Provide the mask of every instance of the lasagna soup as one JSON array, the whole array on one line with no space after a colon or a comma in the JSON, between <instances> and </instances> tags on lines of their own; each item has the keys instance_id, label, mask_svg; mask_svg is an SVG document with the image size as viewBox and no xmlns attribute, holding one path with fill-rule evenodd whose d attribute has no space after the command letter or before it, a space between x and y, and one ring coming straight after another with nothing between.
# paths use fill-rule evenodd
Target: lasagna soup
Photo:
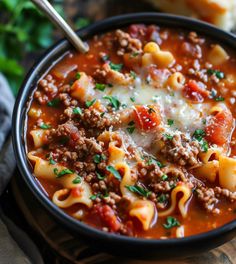
<instances>
[{"instance_id":1,"label":"lasagna soup","mask_svg":"<svg viewBox=\"0 0 236 264\"><path fill-rule=\"evenodd\" d=\"M115 30L95 37L89 41L90 51L86 54L79 54L73 51L67 52L39 81L28 110L27 127L27 154L35 176L45 193L54 204L76 219L101 230L118 234L137 237L163 239L193 235L211 230L235 219L236 213L236 143L235 139L236 63L236 54L231 50L194 32L159 27L155 25L132 25L128 28Z\"/></svg>"}]
</instances>

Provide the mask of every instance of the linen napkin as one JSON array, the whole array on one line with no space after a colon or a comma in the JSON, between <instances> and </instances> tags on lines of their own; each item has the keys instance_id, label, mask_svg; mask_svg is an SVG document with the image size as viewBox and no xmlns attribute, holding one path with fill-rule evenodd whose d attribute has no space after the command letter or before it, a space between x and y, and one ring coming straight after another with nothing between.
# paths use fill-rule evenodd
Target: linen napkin
<instances>
[{"instance_id":1,"label":"linen napkin","mask_svg":"<svg viewBox=\"0 0 236 264\"><path fill-rule=\"evenodd\" d=\"M31 263L36 264L43 264L42 258L37 248L30 238L20 229L5 215L0 206L0 264L27 264ZM12 147L10 134L11 122L11 118L14 102L14 98L11 92L8 83L4 77L0 72L0 198L8 183L12 176L15 169L15 164L14 155Z\"/></svg>"}]
</instances>

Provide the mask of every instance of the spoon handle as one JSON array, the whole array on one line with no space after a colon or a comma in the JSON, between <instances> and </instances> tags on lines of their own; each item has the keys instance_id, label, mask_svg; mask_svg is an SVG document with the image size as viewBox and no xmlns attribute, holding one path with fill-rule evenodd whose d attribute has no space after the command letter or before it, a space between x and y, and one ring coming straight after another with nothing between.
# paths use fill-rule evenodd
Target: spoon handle
<instances>
[{"instance_id":1,"label":"spoon handle","mask_svg":"<svg viewBox=\"0 0 236 264\"><path fill-rule=\"evenodd\" d=\"M57 12L47 0L30 0L45 14L46 14L51 21L53 23L61 30L62 30L64 34L74 47L78 50L83 53L85 53L89 50L89 46L80 39L79 37L65 21Z\"/></svg>"}]
</instances>

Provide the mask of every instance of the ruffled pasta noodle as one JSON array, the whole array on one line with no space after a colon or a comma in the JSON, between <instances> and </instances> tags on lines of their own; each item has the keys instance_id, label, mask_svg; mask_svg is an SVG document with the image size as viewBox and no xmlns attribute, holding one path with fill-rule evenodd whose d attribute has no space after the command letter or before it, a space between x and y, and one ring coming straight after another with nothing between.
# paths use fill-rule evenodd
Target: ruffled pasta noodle
<instances>
[{"instance_id":1,"label":"ruffled pasta noodle","mask_svg":"<svg viewBox=\"0 0 236 264\"><path fill-rule=\"evenodd\" d=\"M188 202L191 196L192 196L192 192L190 188L186 185L188 184L180 184L173 189L171 193L171 206L166 210L161 212L160 211L158 215L161 217L167 216L171 214L175 211L176 206L176 204L183 218L186 218L187 214L188 206ZM183 194L177 203L177 197L178 193L182 193Z\"/></svg>"},{"instance_id":2,"label":"ruffled pasta noodle","mask_svg":"<svg viewBox=\"0 0 236 264\"><path fill-rule=\"evenodd\" d=\"M64 187L53 194L52 200L58 207L63 208L67 208L74 204L80 203L90 207L92 206L92 202L90 198L92 194L90 185L81 178L81 182L77 184L73 184L73 180L79 175L74 174L69 174L62 176L64 177L57 178L57 181ZM34 169L34 173L37 178L41 178L49 180L55 180L55 174L54 172L56 168L59 172L60 171L67 169L67 168L58 164L49 164L49 162L44 160L41 158L37 157L35 152L29 152L28 157L31 161L35 162ZM71 191L74 189L77 189L77 195L73 195Z\"/></svg>"}]
</instances>

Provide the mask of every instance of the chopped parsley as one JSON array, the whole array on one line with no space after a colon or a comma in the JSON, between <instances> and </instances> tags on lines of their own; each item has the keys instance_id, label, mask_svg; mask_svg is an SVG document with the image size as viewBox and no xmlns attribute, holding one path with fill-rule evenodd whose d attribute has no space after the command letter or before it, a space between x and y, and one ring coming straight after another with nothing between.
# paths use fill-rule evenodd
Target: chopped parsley
<instances>
[{"instance_id":1,"label":"chopped parsley","mask_svg":"<svg viewBox=\"0 0 236 264\"><path fill-rule=\"evenodd\" d=\"M114 177L120 181L121 179L121 175L120 174L113 166L109 165L106 167L106 170L113 174Z\"/></svg>"},{"instance_id":2,"label":"chopped parsley","mask_svg":"<svg viewBox=\"0 0 236 264\"><path fill-rule=\"evenodd\" d=\"M135 126L135 122L134 121L130 121L128 124L127 131L131 134L134 132L135 128L134 124Z\"/></svg>"},{"instance_id":3,"label":"chopped parsley","mask_svg":"<svg viewBox=\"0 0 236 264\"><path fill-rule=\"evenodd\" d=\"M169 134L163 134L166 139L171 140L173 139L173 136Z\"/></svg>"},{"instance_id":4,"label":"chopped parsley","mask_svg":"<svg viewBox=\"0 0 236 264\"><path fill-rule=\"evenodd\" d=\"M76 107L74 108L73 109L73 114L75 114L78 115L76 114L82 115L82 111L80 107Z\"/></svg>"},{"instance_id":5,"label":"chopped parsley","mask_svg":"<svg viewBox=\"0 0 236 264\"><path fill-rule=\"evenodd\" d=\"M155 164L156 163L160 169L161 168L165 167L165 165L164 165L159 161L151 157L149 157L147 161L147 165Z\"/></svg>"},{"instance_id":6,"label":"chopped parsley","mask_svg":"<svg viewBox=\"0 0 236 264\"><path fill-rule=\"evenodd\" d=\"M125 187L130 191L144 197L148 198L151 193L150 191L145 188L142 187L137 185L126 185Z\"/></svg>"},{"instance_id":7,"label":"chopped parsley","mask_svg":"<svg viewBox=\"0 0 236 264\"><path fill-rule=\"evenodd\" d=\"M166 224L163 224L163 226L167 229L171 229L169 228L180 226L180 225L179 221L175 218L171 216L168 216L166 220Z\"/></svg>"},{"instance_id":8,"label":"chopped parsley","mask_svg":"<svg viewBox=\"0 0 236 264\"><path fill-rule=\"evenodd\" d=\"M130 55L130 57L135 57L139 55L139 52L132 52Z\"/></svg>"},{"instance_id":9,"label":"chopped parsley","mask_svg":"<svg viewBox=\"0 0 236 264\"><path fill-rule=\"evenodd\" d=\"M225 99L221 96L217 96L219 97L215 97L214 100L217 101L224 101Z\"/></svg>"},{"instance_id":10,"label":"chopped parsley","mask_svg":"<svg viewBox=\"0 0 236 264\"><path fill-rule=\"evenodd\" d=\"M208 144L209 143L205 140L203 140L203 142L201 144L201 149L203 152L207 152L209 147Z\"/></svg>"},{"instance_id":11,"label":"chopped parsley","mask_svg":"<svg viewBox=\"0 0 236 264\"><path fill-rule=\"evenodd\" d=\"M218 79L222 79L225 78L225 74L222 72L218 70L210 69L208 69L207 72L209 75L215 75Z\"/></svg>"},{"instance_id":12,"label":"chopped parsley","mask_svg":"<svg viewBox=\"0 0 236 264\"><path fill-rule=\"evenodd\" d=\"M38 126L42 129L47 129L51 128L51 126L47 124L43 123L42 123Z\"/></svg>"},{"instance_id":13,"label":"chopped parsley","mask_svg":"<svg viewBox=\"0 0 236 264\"><path fill-rule=\"evenodd\" d=\"M131 134L134 132L135 128L135 126L130 126L132 127L128 127L126 128L130 135Z\"/></svg>"},{"instance_id":14,"label":"chopped parsley","mask_svg":"<svg viewBox=\"0 0 236 264\"><path fill-rule=\"evenodd\" d=\"M212 89L210 94L210 98L215 100L216 101L224 101L225 99L221 96L217 96L217 91L214 89Z\"/></svg>"},{"instance_id":15,"label":"chopped parsley","mask_svg":"<svg viewBox=\"0 0 236 264\"><path fill-rule=\"evenodd\" d=\"M205 118L203 119L202 120L202 124L206 125L206 121L207 122Z\"/></svg>"},{"instance_id":16,"label":"chopped parsley","mask_svg":"<svg viewBox=\"0 0 236 264\"><path fill-rule=\"evenodd\" d=\"M123 103L125 104L123 104L120 106L124 109L127 108L127 104Z\"/></svg>"},{"instance_id":17,"label":"chopped parsley","mask_svg":"<svg viewBox=\"0 0 236 264\"><path fill-rule=\"evenodd\" d=\"M193 135L193 138L200 142L203 138L205 135L205 131L201 129L197 129L197 131L196 129Z\"/></svg>"},{"instance_id":18,"label":"chopped parsley","mask_svg":"<svg viewBox=\"0 0 236 264\"><path fill-rule=\"evenodd\" d=\"M174 120L172 119L168 119L167 122L169 126L172 126L174 124Z\"/></svg>"},{"instance_id":19,"label":"chopped parsley","mask_svg":"<svg viewBox=\"0 0 236 264\"><path fill-rule=\"evenodd\" d=\"M54 165L56 164L56 160L55 162L51 156L49 158L49 164Z\"/></svg>"},{"instance_id":20,"label":"chopped parsley","mask_svg":"<svg viewBox=\"0 0 236 264\"><path fill-rule=\"evenodd\" d=\"M95 194L91 196L90 197L91 200L96 200L96 198L98 198L102 195L99 193L97 194Z\"/></svg>"},{"instance_id":21,"label":"chopped parsley","mask_svg":"<svg viewBox=\"0 0 236 264\"><path fill-rule=\"evenodd\" d=\"M79 72L77 72L75 76L78 81L81 77L81 73Z\"/></svg>"},{"instance_id":22,"label":"chopped parsley","mask_svg":"<svg viewBox=\"0 0 236 264\"><path fill-rule=\"evenodd\" d=\"M112 96L104 96L103 99L105 99L109 100L112 107L116 109L114 110L118 110L121 104L120 102L116 97Z\"/></svg>"},{"instance_id":23,"label":"chopped parsley","mask_svg":"<svg viewBox=\"0 0 236 264\"><path fill-rule=\"evenodd\" d=\"M93 161L98 164L102 162L104 160L106 160L106 156L103 154L99 155L101 154L96 154L95 156L94 154Z\"/></svg>"},{"instance_id":24,"label":"chopped parsley","mask_svg":"<svg viewBox=\"0 0 236 264\"><path fill-rule=\"evenodd\" d=\"M102 112L100 115L100 117L104 117L105 113L106 112Z\"/></svg>"},{"instance_id":25,"label":"chopped parsley","mask_svg":"<svg viewBox=\"0 0 236 264\"><path fill-rule=\"evenodd\" d=\"M130 100L133 102L135 102L135 97L133 96L134 97L130 97Z\"/></svg>"},{"instance_id":26,"label":"chopped parsley","mask_svg":"<svg viewBox=\"0 0 236 264\"><path fill-rule=\"evenodd\" d=\"M157 200L159 203L163 203L168 200L167 199L167 198L165 194L160 194L162 195L158 196Z\"/></svg>"},{"instance_id":27,"label":"chopped parsley","mask_svg":"<svg viewBox=\"0 0 236 264\"><path fill-rule=\"evenodd\" d=\"M59 178L65 175L69 174L73 174L75 172L69 169L67 169L61 170L59 173L57 168L54 168L54 174L56 174L56 178Z\"/></svg>"},{"instance_id":28,"label":"chopped parsley","mask_svg":"<svg viewBox=\"0 0 236 264\"><path fill-rule=\"evenodd\" d=\"M162 180L165 181L169 178L168 177L166 174L163 174L161 177Z\"/></svg>"},{"instance_id":29,"label":"chopped parsley","mask_svg":"<svg viewBox=\"0 0 236 264\"><path fill-rule=\"evenodd\" d=\"M136 79L137 75L134 71L130 71L130 76L134 79Z\"/></svg>"},{"instance_id":30,"label":"chopped parsley","mask_svg":"<svg viewBox=\"0 0 236 264\"><path fill-rule=\"evenodd\" d=\"M103 180L105 177L106 176L102 176L100 173L96 172L95 172L97 177L99 180Z\"/></svg>"},{"instance_id":31,"label":"chopped parsley","mask_svg":"<svg viewBox=\"0 0 236 264\"><path fill-rule=\"evenodd\" d=\"M205 134L206 135L204 130L200 129L199 129L195 130L195 131L193 135L193 139L196 139L199 143L201 147L201 149L203 152L207 152L208 150L208 143L204 138Z\"/></svg>"},{"instance_id":32,"label":"chopped parsley","mask_svg":"<svg viewBox=\"0 0 236 264\"><path fill-rule=\"evenodd\" d=\"M58 107L60 103L60 99L59 98L55 98L53 99L47 103L47 106L52 107Z\"/></svg>"},{"instance_id":33,"label":"chopped parsley","mask_svg":"<svg viewBox=\"0 0 236 264\"><path fill-rule=\"evenodd\" d=\"M106 85L104 84L96 83L95 85L95 89L102 91L104 91L106 87Z\"/></svg>"},{"instance_id":34,"label":"chopped parsley","mask_svg":"<svg viewBox=\"0 0 236 264\"><path fill-rule=\"evenodd\" d=\"M81 183L81 177L78 175L72 182L73 184L77 184Z\"/></svg>"},{"instance_id":35,"label":"chopped parsley","mask_svg":"<svg viewBox=\"0 0 236 264\"><path fill-rule=\"evenodd\" d=\"M88 106L88 108L94 104L96 100L96 99L91 100L93 101L86 101L85 104L87 108Z\"/></svg>"},{"instance_id":36,"label":"chopped parsley","mask_svg":"<svg viewBox=\"0 0 236 264\"><path fill-rule=\"evenodd\" d=\"M123 64L117 64L110 62L109 64L111 69L117 71L121 71L121 70L123 66Z\"/></svg>"}]
</instances>

